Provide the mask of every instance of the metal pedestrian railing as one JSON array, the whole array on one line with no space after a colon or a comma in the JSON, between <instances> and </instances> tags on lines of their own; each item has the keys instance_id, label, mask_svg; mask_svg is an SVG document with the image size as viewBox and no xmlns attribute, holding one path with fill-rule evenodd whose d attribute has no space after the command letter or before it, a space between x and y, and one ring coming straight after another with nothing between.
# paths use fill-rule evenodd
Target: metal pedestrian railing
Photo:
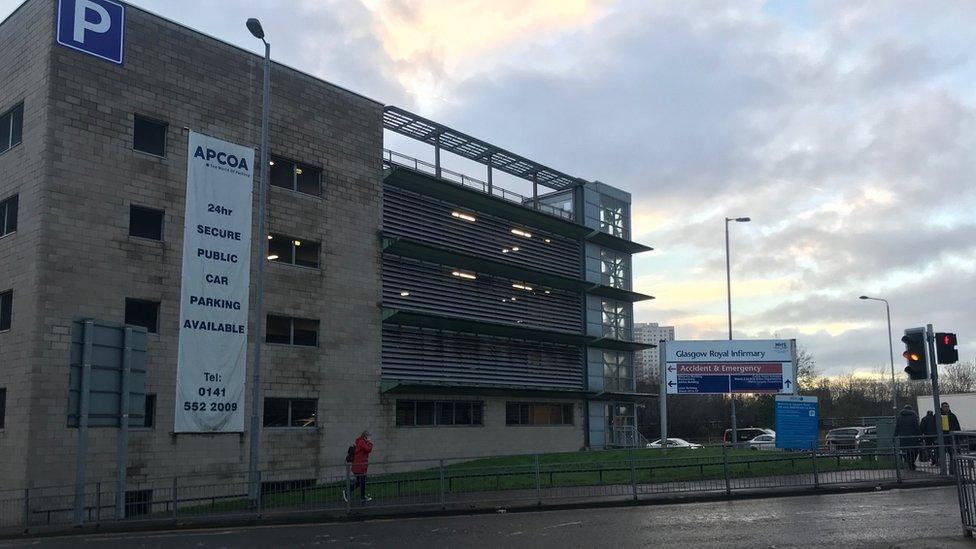
<instances>
[{"instance_id":1,"label":"metal pedestrian railing","mask_svg":"<svg viewBox=\"0 0 976 549\"><path fill-rule=\"evenodd\" d=\"M685 494L722 494L843 485L880 485L939 479L939 468L926 463L907 462L905 448L889 447L833 452L822 449L800 452L733 449L722 444L698 449L628 449L557 454L517 455L376 462L369 465L367 483L368 502L359 502L355 476L347 463L306 470L262 471L259 497L252 501L248 496L248 477L246 471L221 474L130 480L123 498L124 509L116 509L115 483L89 483L83 488L83 523L103 525L144 521L159 523L206 522L235 517L254 517L315 512L335 516L353 515L380 509L387 513L423 509L462 509L538 505L549 502L608 500L636 501ZM74 485L0 491L0 532L10 533L65 529L75 525Z\"/></svg>"}]
</instances>

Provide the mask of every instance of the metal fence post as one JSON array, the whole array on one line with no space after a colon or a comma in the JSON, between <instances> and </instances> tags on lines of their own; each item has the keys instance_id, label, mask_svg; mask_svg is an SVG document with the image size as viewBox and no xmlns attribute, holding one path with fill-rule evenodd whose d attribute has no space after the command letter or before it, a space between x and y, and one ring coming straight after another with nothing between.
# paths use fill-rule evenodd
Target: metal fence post
<instances>
[{"instance_id":1,"label":"metal fence post","mask_svg":"<svg viewBox=\"0 0 976 549\"><path fill-rule=\"evenodd\" d=\"M893 440L893 456L895 464L896 480L897 484L902 482L902 477L899 462L900 461L899 457L899 437L894 435Z\"/></svg>"},{"instance_id":2,"label":"metal fence post","mask_svg":"<svg viewBox=\"0 0 976 549\"><path fill-rule=\"evenodd\" d=\"M445 479L444 460L440 458L439 463L439 489L440 499L439 499L442 509L446 509L445 488Z\"/></svg>"},{"instance_id":3,"label":"metal fence post","mask_svg":"<svg viewBox=\"0 0 976 549\"><path fill-rule=\"evenodd\" d=\"M259 517L262 511L263 490L262 489L262 470L259 469L255 471L254 476L257 488L256 507L256 512Z\"/></svg>"},{"instance_id":4,"label":"metal fence post","mask_svg":"<svg viewBox=\"0 0 976 549\"><path fill-rule=\"evenodd\" d=\"M731 489L730 474L728 458L728 452L727 447L724 443L722 446L723 468L726 490L726 495L731 495Z\"/></svg>"},{"instance_id":5,"label":"metal fence post","mask_svg":"<svg viewBox=\"0 0 976 549\"><path fill-rule=\"evenodd\" d=\"M25 488L23 492L23 524L24 532L28 534L30 523L30 495L29 488Z\"/></svg>"},{"instance_id":6,"label":"metal fence post","mask_svg":"<svg viewBox=\"0 0 976 549\"><path fill-rule=\"evenodd\" d=\"M95 513L95 521L97 525L100 521L100 517L101 505L100 506L101 498L101 483L100 481L96 483Z\"/></svg>"},{"instance_id":7,"label":"metal fence post","mask_svg":"<svg viewBox=\"0 0 976 549\"><path fill-rule=\"evenodd\" d=\"M348 462L345 467L345 485L343 491L345 495L344 499L345 499L347 514L351 513L351 503L353 496L353 492L351 484L350 464Z\"/></svg>"},{"instance_id":8,"label":"metal fence post","mask_svg":"<svg viewBox=\"0 0 976 549\"><path fill-rule=\"evenodd\" d=\"M814 448L811 452L813 469L814 485L815 489L820 487L818 470L817 465L817 456L818 448L814 447Z\"/></svg>"},{"instance_id":9,"label":"metal fence post","mask_svg":"<svg viewBox=\"0 0 976 549\"><path fill-rule=\"evenodd\" d=\"M534 458L534 465L535 479L537 498L537 505L541 505L542 501L541 484L540 461L539 455L535 453Z\"/></svg>"},{"instance_id":10,"label":"metal fence post","mask_svg":"<svg viewBox=\"0 0 976 549\"><path fill-rule=\"evenodd\" d=\"M636 465L636 460L633 449L631 447L630 454L630 461L631 475L632 487L633 499L636 503L638 500L637 480Z\"/></svg>"},{"instance_id":11,"label":"metal fence post","mask_svg":"<svg viewBox=\"0 0 976 549\"><path fill-rule=\"evenodd\" d=\"M178 477L174 476L172 480L172 517L175 523L178 519L178 502L177 483Z\"/></svg>"}]
</instances>

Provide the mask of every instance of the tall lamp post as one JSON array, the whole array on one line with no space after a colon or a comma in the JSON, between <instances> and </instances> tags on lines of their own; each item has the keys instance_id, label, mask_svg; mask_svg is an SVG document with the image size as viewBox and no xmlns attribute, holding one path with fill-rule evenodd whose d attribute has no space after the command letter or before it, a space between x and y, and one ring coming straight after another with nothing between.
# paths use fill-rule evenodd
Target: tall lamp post
<instances>
[{"instance_id":1,"label":"tall lamp post","mask_svg":"<svg viewBox=\"0 0 976 549\"><path fill-rule=\"evenodd\" d=\"M892 335L891 328L890 309L889 302L883 298L877 298L861 295L858 299L880 301L885 304L888 328L889 350L891 369L892 397L894 414L897 416L898 412L897 397L897 387L895 377L895 373L893 357Z\"/></svg>"},{"instance_id":2,"label":"tall lamp post","mask_svg":"<svg viewBox=\"0 0 976 549\"><path fill-rule=\"evenodd\" d=\"M268 147L270 86L271 61L270 56L270 44L265 40L265 36L260 20L250 17L246 22L246 26L252 35L264 43L265 49L263 85L260 152L261 156L261 179L259 190L258 232L259 236L258 267L256 286L256 297L254 331L253 364L251 386L250 448L249 461L249 501L255 506L260 497L260 475L259 466L260 444L260 412L259 408L261 373L261 341L263 314L264 280L266 233L266 195L269 177Z\"/></svg>"},{"instance_id":3,"label":"tall lamp post","mask_svg":"<svg viewBox=\"0 0 976 549\"><path fill-rule=\"evenodd\" d=\"M725 217L725 233L727 284L728 337L730 341L733 339L732 328L731 295L730 258L730 248L729 223L734 221L742 223L751 221L751 217L743 217L731 218ZM731 413L731 424L732 446L734 447L738 445L737 432L736 407L735 393L731 393L730 387Z\"/></svg>"}]
</instances>

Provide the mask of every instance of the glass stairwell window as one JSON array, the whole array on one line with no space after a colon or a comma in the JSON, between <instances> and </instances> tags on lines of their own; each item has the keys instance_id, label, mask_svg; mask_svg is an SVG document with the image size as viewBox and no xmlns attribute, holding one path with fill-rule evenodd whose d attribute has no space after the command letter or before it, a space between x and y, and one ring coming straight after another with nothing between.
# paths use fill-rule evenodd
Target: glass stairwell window
<instances>
[{"instance_id":1,"label":"glass stairwell window","mask_svg":"<svg viewBox=\"0 0 976 549\"><path fill-rule=\"evenodd\" d=\"M602 316L603 336L621 340L628 340L630 333L630 313L626 305L622 302L611 300L604 300L602 303Z\"/></svg>"}]
</instances>

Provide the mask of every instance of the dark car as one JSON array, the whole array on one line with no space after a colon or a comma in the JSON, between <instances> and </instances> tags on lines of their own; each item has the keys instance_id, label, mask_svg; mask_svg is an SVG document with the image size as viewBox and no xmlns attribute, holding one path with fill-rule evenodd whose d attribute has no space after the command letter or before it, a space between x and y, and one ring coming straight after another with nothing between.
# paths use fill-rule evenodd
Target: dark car
<instances>
[{"instance_id":1,"label":"dark car","mask_svg":"<svg viewBox=\"0 0 976 549\"><path fill-rule=\"evenodd\" d=\"M868 429L868 427L846 427L829 430L825 438L825 445L828 451L852 451L856 449L859 436L863 435Z\"/></svg>"}]
</instances>

